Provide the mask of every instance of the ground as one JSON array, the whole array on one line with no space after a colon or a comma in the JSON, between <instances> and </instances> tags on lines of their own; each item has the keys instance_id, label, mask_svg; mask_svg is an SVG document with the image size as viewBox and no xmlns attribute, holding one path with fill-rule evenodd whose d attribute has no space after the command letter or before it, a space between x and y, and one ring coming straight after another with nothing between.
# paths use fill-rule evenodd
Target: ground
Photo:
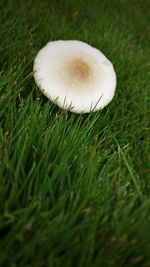
<instances>
[{"instance_id":1,"label":"ground","mask_svg":"<svg viewBox=\"0 0 150 267\"><path fill-rule=\"evenodd\" d=\"M15 267L44 267L71 266L86 267L115 266L122 267L139 266L150 267L150 156L150 108L149 72L150 16L150 0L94 0L34 1L0 0L0 20L1 24L0 35L0 119L1 123L0 138L1 142L0 153L0 254L0 266ZM101 50L114 64L117 75L117 90L113 101L103 111L82 115L64 112L45 98L36 86L33 77L32 69L34 58L38 52L49 40L76 39L84 41Z\"/></svg>"}]
</instances>

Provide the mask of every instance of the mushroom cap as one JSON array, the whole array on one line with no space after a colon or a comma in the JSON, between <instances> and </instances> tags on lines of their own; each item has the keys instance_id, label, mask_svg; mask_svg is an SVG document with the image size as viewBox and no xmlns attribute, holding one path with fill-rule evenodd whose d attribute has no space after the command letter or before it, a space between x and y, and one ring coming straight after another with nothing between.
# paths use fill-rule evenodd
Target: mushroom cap
<instances>
[{"instance_id":1,"label":"mushroom cap","mask_svg":"<svg viewBox=\"0 0 150 267\"><path fill-rule=\"evenodd\" d=\"M116 75L112 63L108 60L104 54L97 49L84 42L75 40L64 41L60 40L61 41L52 41L47 43L38 53L35 59L33 70L35 81L37 85L43 93L46 96L60 107L67 110L77 113L86 113L99 110L105 107L112 99L114 95L116 86Z\"/></svg>"}]
</instances>

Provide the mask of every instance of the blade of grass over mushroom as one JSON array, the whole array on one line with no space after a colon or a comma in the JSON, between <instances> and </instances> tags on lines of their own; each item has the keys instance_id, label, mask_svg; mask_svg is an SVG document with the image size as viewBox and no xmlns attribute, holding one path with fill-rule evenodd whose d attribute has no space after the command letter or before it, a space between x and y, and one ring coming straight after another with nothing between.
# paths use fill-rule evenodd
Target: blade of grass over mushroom
<instances>
[{"instance_id":1,"label":"blade of grass over mushroom","mask_svg":"<svg viewBox=\"0 0 150 267\"><path fill-rule=\"evenodd\" d=\"M149 38L150 4L149 0L119 0L109 1L87 0L85 6L85 1L74 0L54 1L34 1L0 0L0 6L1 38L0 57L0 188L0 267L13 266L29 267L38 266L44 267L63 266L70 267L75 266L88 267L115 266L124 267L149 266L150 236L150 171L150 138L149 105L150 101L149 86ZM103 52L114 66L117 76L117 89L112 102L102 110L85 114L76 114L60 108L45 97L35 84L32 71L33 63L38 51L48 42L58 40L80 40ZM75 73L81 81L90 71L79 57L73 64L69 73ZM98 102L93 102L92 110ZM65 96L62 103L66 106Z\"/></svg>"}]
</instances>

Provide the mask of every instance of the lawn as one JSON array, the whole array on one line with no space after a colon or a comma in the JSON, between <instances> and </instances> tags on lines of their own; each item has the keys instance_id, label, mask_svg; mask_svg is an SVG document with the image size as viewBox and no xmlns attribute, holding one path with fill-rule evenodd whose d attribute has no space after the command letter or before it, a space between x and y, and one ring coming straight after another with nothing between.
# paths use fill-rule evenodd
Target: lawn
<instances>
[{"instance_id":1,"label":"lawn","mask_svg":"<svg viewBox=\"0 0 150 267\"><path fill-rule=\"evenodd\" d=\"M150 267L150 88L149 84L150 36L150 0L89 0L35 1L0 0L0 7L0 118L0 165L0 267L102 267L106 266L122 267L139 266ZM117 89L113 101L101 111L88 114L75 114L63 111L52 103L40 93L34 82L32 70L34 58L41 47L51 40L75 39L84 41L101 50L114 64L117 75Z\"/></svg>"}]
</instances>

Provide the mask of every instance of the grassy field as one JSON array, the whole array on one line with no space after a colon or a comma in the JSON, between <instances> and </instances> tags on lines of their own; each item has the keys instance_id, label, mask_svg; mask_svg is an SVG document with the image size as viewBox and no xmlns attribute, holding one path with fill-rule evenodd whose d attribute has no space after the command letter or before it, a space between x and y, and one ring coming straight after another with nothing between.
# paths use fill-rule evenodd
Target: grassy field
<instances>
[{"instance_id":1,"label":"grassy field","mask_svg":"<svg viewBox=\"0 0 150 267\"><path fill-rule=\"evenodd\" d=\"M149 65L150 37L149 33L150 25L150 0L94 0L34 1L0 0L0 7L0 96L0 120L1 124L0 135L1 144L0 153L0 267L7 267L76 267L98 267L109 266L122 267L139 266L150 267L150 261L150 108ZM35 85L32 72L33 61L37 51L50 40L60 39L76 39L84 41L100 49L111 60L115 67L118 82L116 94L112 102L103 111L82 115L63 112L44 97Z\"/></svg>"}]
</instances>

